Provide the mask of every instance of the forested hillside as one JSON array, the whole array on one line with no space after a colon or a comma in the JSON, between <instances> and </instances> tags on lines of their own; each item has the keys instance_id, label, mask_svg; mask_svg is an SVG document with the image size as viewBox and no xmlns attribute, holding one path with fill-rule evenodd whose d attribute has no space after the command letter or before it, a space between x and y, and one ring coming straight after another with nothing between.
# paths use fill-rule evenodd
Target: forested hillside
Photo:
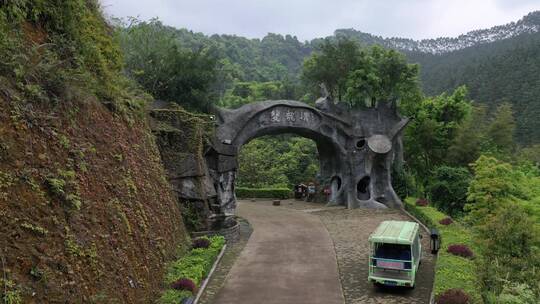
<instances>
[{"instance_id":1,"label":"forested hillside","mask_svg":"<svg viewBox=\"0 0 540 304\"><path fill-rule=\"evenodd\" d=\"M517 126L516 135L519 142L523 144L540 143L540 79L540 33L531 33L515 37L440 55L426 54L407 54L411 60L420 64L423 88L426 94L436 94L453 89L458 86L464 84L469 88L471 96L476 102L485 104L492 108L503 102L511 102L516 118Z\"/></svg>"},{"instance_id":2,"label":"forested hillside","mask_svg":"<svg viewBox=\"0 0 540 304\"><path fill-rule=\"evenodd\" d=\"M524 145L540 143L540 121L534 118L540 116L540 73L540 11L529 14L519 21L483 30L476 30L455 38L441 38L418 41L400 38L383 38L351 29L336 30L334 36L302 42L290 35L269 34L262 39L252 39L231 35L215 35L209 36L184 29L177 29L163 25L157 19L147 23L134 20L122 25L124 34L143 29L155 33L165 33L174 38L179 48L192 50L196 53L213 59L216 70L208 97L226 107L237 107L247 102L266 99L299 99L311 103L319 92L312 87L306 87L301 80L301 72L304 59L320 47L325 40L350 39L364 45L378 44L404 52L411 62L419 63L422 87L427 95L435 95L453 90L464 83L469 89L470 97L478 103L485 104L492 110L503 102L512 103L517 122L517 141ZM124 40L124 45L129 45L129 40ZM136 67L133 72L139 71L141 67ZM136 62L140 63L139 58L133 58Z\"/></svg>"},{"instance_id":3,"label":"forested hillside","mask_svg":"<svg viewBox=\"0 0 540 304\"><path fill-rule=\"evenodd\" d=\"M353 38L362 43L369 44L379 44L385 47L390 48L397 49L404 52L411 52L435 54L442 54L490 43L510 38L519 36L523 34L538 33L540 30L540 12L535 10L516 22L511 22L507 24L495 26L488 29L477 29L455 37L442 37L434 39L413 40L411 39L394 37L390 38L385 38L362 32L352 29L346 29L336 30L335 36Z\"/></svg>"}]
</instances>

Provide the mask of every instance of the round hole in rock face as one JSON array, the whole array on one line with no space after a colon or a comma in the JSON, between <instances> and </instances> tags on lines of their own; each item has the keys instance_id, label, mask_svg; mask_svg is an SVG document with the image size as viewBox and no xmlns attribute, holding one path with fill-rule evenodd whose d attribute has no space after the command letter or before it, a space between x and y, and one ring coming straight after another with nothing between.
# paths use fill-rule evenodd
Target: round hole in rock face
<instances>
[{"instance_id":1,"label":"round hole in rock face","mask_svg":"<svg viewBox=\"0 0 540 304\"><path fill-rule=\"evenodd\" d=\"M356 148L358 149L362 149L364 148L366 144L366 140L365 139L361 139L357 141L356 144Z\"/></svg>"},{"instance_id":2,"label":"round hole in rock face","mask_svg":"<svg viewBox=\"0 0 540 304\"><path fill-rule=\"evenodd\" d=\"M360 200L369 200L370 198L370 193L369 189L370 181L370 177L368 176L364 176L357 184L357 198Z\"/></svg>"},{"instance_id":3,"label":"round hole in rock face","mask_svg":"<svg viewBox=\"0 0 540 304\"><path fill-rule=\"evenodd\" d=\"M342 185L341 184L341 178L337 176L333 176L331 180L331 189L332 193L335 193L340 190Z\"/></svg>"}]
</instances>

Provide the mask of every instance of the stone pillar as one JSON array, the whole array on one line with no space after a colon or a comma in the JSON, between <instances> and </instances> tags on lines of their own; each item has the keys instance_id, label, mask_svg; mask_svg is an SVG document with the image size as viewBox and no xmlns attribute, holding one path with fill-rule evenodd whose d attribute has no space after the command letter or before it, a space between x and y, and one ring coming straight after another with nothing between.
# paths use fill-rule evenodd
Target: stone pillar
<instances>
[{"instance_id":1,"label":"stone pillar","mask_svg":"<svg viewBox=\"0 0 540 304\"><path fill-rule=\"evenodd\" d=\"M226 216L234 216L236 207L236 199L234 185L235 183L236 171L233 170L220 173L219 172L217 192L218 199L222 213Z\"/></svg>"}]
</instances>

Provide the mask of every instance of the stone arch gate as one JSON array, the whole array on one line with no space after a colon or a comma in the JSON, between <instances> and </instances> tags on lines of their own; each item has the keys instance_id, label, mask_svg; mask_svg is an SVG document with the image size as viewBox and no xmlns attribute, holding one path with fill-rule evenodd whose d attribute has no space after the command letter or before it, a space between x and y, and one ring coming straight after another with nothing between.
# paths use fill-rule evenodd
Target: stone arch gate
<instances>
[{"instance_id":1,"label":"stone arch gate","mask_svg":"<svg viewBox=\"0 0 540 304\"><path fill-rule=\"evenodd\" d=\"M214 181L221 212L227 215L233 214L236 207L236 199L234 191L235 178L238 165L237 156L242 145L257 137L270 134L291 133L312 139L316 142L319 154L321 177L332 190L329 205L343 205L349 208L367 207L372 208L400 208L403 204L392 188L391 179L392 164L402 162L402 131L408 120L399 116L394 102L381 103L376 107L359 110L352 110L342 102L336 104L330 100L321 97L316 103L316 108L303 103L289 100L269 101L247 104L235 110L215 109L217 127L212 143L212 148L206 152L205 158Z\"/></svg>"}]
</instances>

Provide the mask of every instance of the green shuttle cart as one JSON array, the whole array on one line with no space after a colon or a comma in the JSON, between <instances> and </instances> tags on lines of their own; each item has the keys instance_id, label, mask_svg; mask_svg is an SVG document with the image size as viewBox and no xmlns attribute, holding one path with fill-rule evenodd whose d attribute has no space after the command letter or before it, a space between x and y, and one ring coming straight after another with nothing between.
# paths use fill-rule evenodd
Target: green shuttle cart
<instances>
[{"instance_id":1,"label":"green shuttle cart","mask_svg":"<svg viewBox=\"0 0 540 304\"><path fill-rule=\"evenodd\" d=\"M383 221L369 238L370 247L369 266L369 274L368 279L370 282L393 286L404 286L413 288L415 284L415 278L421 259L421 246L419 228L419 224L414 222L402 221Z\"/></svg>"}]
</instances>

